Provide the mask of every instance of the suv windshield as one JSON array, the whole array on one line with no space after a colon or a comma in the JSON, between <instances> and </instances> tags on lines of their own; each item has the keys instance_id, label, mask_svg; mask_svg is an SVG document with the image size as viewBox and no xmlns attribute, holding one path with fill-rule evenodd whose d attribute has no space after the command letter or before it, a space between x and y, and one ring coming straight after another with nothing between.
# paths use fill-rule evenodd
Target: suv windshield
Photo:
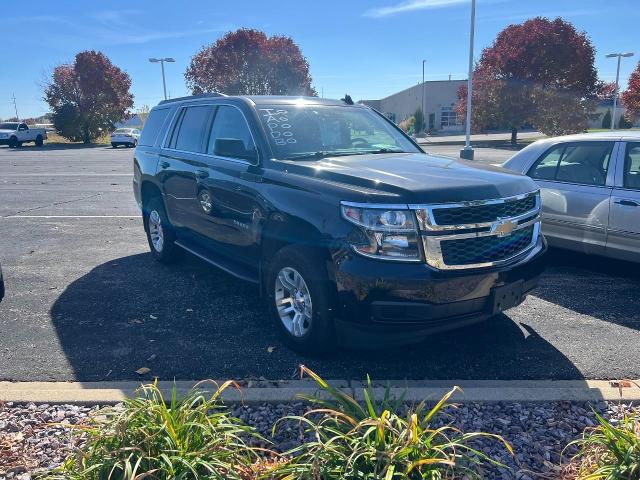
<instances>
[{"instance_id":1,"label":"suv windshield","mask_svg":"<svg viewBox=\"0 0 640 480\"><path fill-rule=\"evenodd\" d=\"M256 109L264 126L276 158L283 159L297 159L320 158L327 156L368 154L366 153L419 152L421 151L388 122L377 114L363 107L314 105L304 104L258 105Z\"/></svg>"},{"instance_id":2,"label":"suv windshield","mask_svg":"<svg viewBox=\"0 0 640 480\"><path fill-rule=\"evenodd\" d=\"M0 129L13 130L17 130L17 129L19 125L18 123L0 123Z\"/></svg>"}]
</instances>

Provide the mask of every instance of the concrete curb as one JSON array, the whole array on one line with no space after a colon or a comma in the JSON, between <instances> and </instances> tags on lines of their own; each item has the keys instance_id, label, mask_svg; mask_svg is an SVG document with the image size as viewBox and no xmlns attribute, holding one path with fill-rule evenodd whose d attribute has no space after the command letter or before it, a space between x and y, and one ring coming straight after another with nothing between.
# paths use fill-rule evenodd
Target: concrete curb
<instances>
[{"instance_id":1,"label":"concrete curb","mask_svg":"<svg viewBox=\"0 0 640 480\"><path fill-rule=\"evenodd\" d=\"M387 387L397 396L403 395L407 402L419 402L423 400L438 400L456 384L463 390L452 397L453 402L545 402L568 401L590 402L607 401L640 402L640 381L616 381L594 380L572 381L458 381L400 381L378 382L373 385L376 396L382 396ZM134 394L142 383L135 381L117 381L113 382L0 382L0 402L92 405L117 403ZM286 403L299 400L299 395L312 395L318 392L315 383L308 379L292 381L240 381L240 389L228 388L223 395L225 402L250 404L263 403ZM334 386L342 388L348 393L362 400L362 383L342 380L329 381ZM196 381L177 381L175 384L179 397L195 385ZM162 391L168 394L175 383L163 381L158 383ZM201 389L211 391L211 384L202 384Z\"/></svg>"}]
</instances>

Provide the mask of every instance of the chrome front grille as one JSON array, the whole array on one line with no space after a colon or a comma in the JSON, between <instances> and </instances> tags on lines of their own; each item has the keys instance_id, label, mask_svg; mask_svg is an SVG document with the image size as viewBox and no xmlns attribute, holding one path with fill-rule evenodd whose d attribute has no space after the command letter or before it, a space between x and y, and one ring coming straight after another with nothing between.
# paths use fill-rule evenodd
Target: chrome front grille
<instances>
[{"instance_id":1,"label":"chrome front grille","mask_svg":"<svg viewBox=\"0 0 640 480\"><path fill-rule=\"evenodd\" d=\"M438 225L455 225L472 224L495 221L498 218L507 218L519 216L535 208L535 196L530 196L520 199L514 199L499 203L492 203L461 208L437 208L433 210L433 214L435 221Z\"/></svg>"},{"instance_id":2,"label":"chrome front grille","mask_svg":"<svg viewBox=\"0 0 640 480\"><path fill-rule=\"evenodd\" d=\"M421 235L426 261L432 267L445 270L479 268L503 264L529 251L536 245L540 231L540 198L538 191L512 197L480 201L430 205L409 205L415 211Z\"/></svg>"}]
</instances>

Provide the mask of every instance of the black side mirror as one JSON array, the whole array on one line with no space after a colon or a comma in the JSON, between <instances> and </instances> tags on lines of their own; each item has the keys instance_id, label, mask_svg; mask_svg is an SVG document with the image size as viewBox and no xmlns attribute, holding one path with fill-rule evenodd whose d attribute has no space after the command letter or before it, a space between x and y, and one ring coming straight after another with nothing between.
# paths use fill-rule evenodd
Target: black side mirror
<instances>
[{"instance_id":1,"label":"black side mirror","mask_svg":"<svg viewBox=\"0 0 640 480\"><path fill-rule=\"evenodd\" d=\"M256 149L246 149L243 141L239 139L229 138L220 138L215 140L214 147L214 155L226 157L237 158L244 159L253 162L257 161L258 158Z\"/></svg>"}]
</instances>

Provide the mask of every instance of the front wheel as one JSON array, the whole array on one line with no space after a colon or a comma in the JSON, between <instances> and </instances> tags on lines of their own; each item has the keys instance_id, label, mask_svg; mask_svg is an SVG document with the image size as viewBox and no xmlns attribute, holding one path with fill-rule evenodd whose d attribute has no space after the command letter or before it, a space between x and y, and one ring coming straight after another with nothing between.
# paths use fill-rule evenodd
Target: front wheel
<instances>
[{"instance_id":1,"label":"front wheel","mask_svg":"<svg viewBox=\"0 0 640 480\"><path fill-rule=\"evenodd\" d=\"M148 242L151 252L156 260L162 263L172 263L181 258L183 252L175 243L176 237L172 226L169 221L161 198L157 197L153 197L149 202L145 209L144 216L144 224Z\"/></svg>"},{"instance_id":2,"label":"front wheel","mask_svg":"<svg viewBox=\"0 0 640 480\"><path fill-rule=\"evenodd\" d=\"M19 145L19 143L16 137L11 137L9 140L9 148L17 148Z\"/></svg>"},{"instance_id":3,"label":"front wheel","mask_svg":"<svg viewBox=\"0 0 640 480\"><path fill-rule=\"evenodd\" d=\"M323 257L312 249L295 246L288 246L277 252L269 265L266 278L266 287L273 318L285 342L293 349L301 353L321 354L334 348L333 327L333 309L335 294L327 275Z\"/></svg>"}]
</instances>

